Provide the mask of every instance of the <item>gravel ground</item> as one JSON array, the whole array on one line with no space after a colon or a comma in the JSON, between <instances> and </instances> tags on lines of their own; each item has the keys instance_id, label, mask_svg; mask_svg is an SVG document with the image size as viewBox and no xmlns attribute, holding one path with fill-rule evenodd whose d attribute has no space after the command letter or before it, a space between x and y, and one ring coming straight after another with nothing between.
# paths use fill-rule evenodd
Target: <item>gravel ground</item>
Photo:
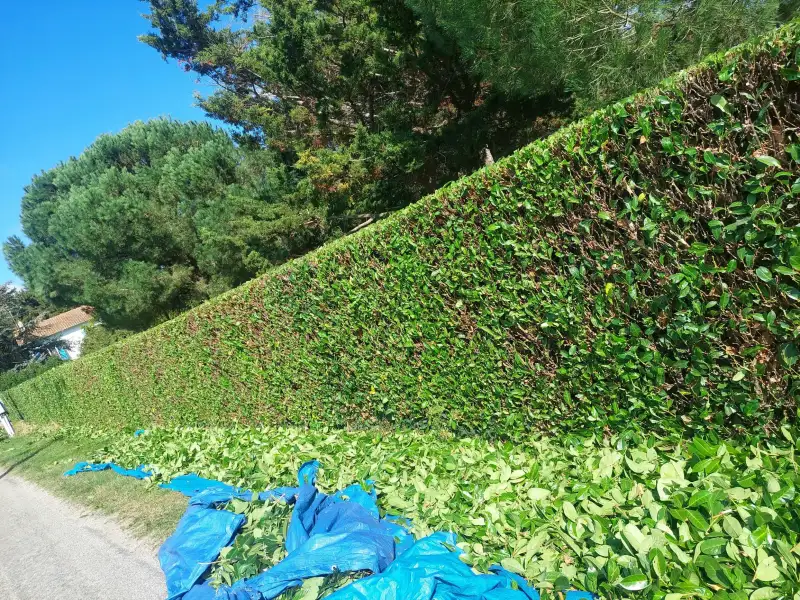
<instances>
[{"instance_id":1,"label":"gravel ground","mask_svg":"<svg viewBox=\"0 0 800 600\"><path fill-rule=\"evenodd\" d=\"M44 598L123 600L163 600L166 596L165 582L152 545L134 539L111 520L90 514L81 508L58 499L33 484L7 474L0 479L0 598L4 600L40 600Z\"/></svg>"}]
</instances>

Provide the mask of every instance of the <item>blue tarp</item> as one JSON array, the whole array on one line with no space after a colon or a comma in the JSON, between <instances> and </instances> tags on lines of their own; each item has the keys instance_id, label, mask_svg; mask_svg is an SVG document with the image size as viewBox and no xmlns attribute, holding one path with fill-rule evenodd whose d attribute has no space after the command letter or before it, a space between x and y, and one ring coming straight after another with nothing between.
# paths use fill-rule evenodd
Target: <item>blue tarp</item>
<instances>
[{"instance_id":1,"label":"blue tarp","mask_svg":"<svg viewBox=\"0 0 800 600\"><path fill-rule=\"evenodd\" d=\"M135 469L125 469L113 463L106 463L94 464L87 462L80 462L70 470L64 473L65 476L72 476L82 472L112 470L121 475L135 478L141 480L151 476L151 473L141 465Z\"/></svg>"},{"instance_id":2,"label":"blue tarp","mask_svg":"<svg viewBox=\"0 0 800 600\"><path fill-rule=\"evenodd\" d=\"M191 474L178 477L160 487L182 493L190 498L188 508L173 534L160 549L159 558L166 577L169 600L271 600L287 590L301 585L305 579L339 573L368 571L374 574L347 585L330 596L330 600L539 600L539 594L521 577L497 566L487 575L476 575L461 559L455 534L439 532L415 542L408 520L390 516L380 517L374 485L367 481L366 488L356 484L330 495L320 492L315 485L319 462L310 460L299 469L297 487L286 487L257 493ZM293 506L286 541L286 558L257 576L215 590L204 579L210 565L233 540L245 521L246 517L218 508L233 499L285 501ZM150 474L143 467L127 470L110 463L95 465L81 463L64 475L107 469L142 480ZM566 600L587 600L593 597L586 592L568 592Z\"/></svg>"},{"instance_id":3,"label":"blue tarp","mask_svg":"<svg viewBox=\"0 0 800 600\"><path fill-rule=\"evenodd\" d=\"M319 465L315 460L301 466L298 476L298 487L272 490L258 494L259 499L282 500L294 505L287 533L286 544L287 556L278 564L257 576L214 590L207 582L194 585L199 579L193 571L182 574L175 589L180 594L187 586L194 587L184 596L184 600L270 600L288 589L300 586L304 579L342 572L368 571L382 573L399 555L413 544L413 536L402 526L388 519L380 519L374 489L365 490L357 484L332 495L326 495L315 488L316 475ZM192 497L191 504L209 501L222 502L222 488L212 486ZM229 498L248 499L254 497L252 492L226 486ZM179 523L177 532L167 541L171 547L180 546L179 540L190 532L183 532ZM170 588L170 598L179 598ZM185 490L185 483L180 483L178 489ZM217 553L228 544L224 543L217 549Z\"/></svg>"},{"instance_id":4,"label":"blue tarp","mask_svg":"<svg viewBox=\"0 0 800 600\"><path fill-rule=\"evenodd\" d=\"M539 594L521 578L501 568L491 575L477 575L459 559L460 550L454 549L457 542L455 534L439 532L418 541L382 573L373 575L354 582L329 596L329 600L434 600L463 600L467 598L477 600L539 600Z\"/></svg>"},{"instance_id":5,"label":"blue tarp","mask_svg":"<svg viewBox=\"0 0 800 600\"><path fill-rule=\"evenodd\" d=\"M245 516L224 510L195 505L190 505L178 524L175 533L166 540L159 550L158 554L161 567L165 575L169 599L180 598L193 587L208 569L209 565L217 559L221 550L231 543L246 520Z\"/></svg>"}]
</instances>

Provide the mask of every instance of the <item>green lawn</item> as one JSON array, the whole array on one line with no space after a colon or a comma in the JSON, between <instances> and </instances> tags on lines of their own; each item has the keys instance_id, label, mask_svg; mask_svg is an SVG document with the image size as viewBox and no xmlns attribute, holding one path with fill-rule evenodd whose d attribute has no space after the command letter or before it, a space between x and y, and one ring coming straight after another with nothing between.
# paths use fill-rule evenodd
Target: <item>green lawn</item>
<instances>
[{"instance_id":1,"label":"green lawn","mask_svg":"<svg viewBox=\"0 0 800 600\"><path fill-rule=\"evenodd\" d=\"M108 442L105 438L83 439L60 437L42 437L33 433L12 438L0 438L0 484L7 475L17 476L37 484L55 495L100 513L114 517L135 536L159 544L173 532L178 521L186 508L186 499L180 494L165 491L149 484L120 476L112 472L88 473L66 478L62 474L77 462L89 459Z\"/></svg>"}]
</instances>

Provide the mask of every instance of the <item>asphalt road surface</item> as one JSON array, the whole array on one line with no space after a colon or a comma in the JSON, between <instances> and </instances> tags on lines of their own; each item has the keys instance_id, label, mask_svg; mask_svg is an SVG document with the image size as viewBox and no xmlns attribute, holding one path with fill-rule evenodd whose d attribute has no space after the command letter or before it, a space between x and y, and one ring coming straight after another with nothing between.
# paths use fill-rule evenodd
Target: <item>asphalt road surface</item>
<instances>
[{"instance_id":1,"label":"asphalt road surface","mask_svg":"<svg viewBox=\"0 0 800 600\"><path fill-rule=\"evenodd\" d=\"M148 544L135 540L111 520L89 514L83 509L56 498L35 485L7 474L0 481L0 600L39 600L51 598L85 600L162 600L167 597L164 579L153 548Z\"/></svg>"}]
</instances>

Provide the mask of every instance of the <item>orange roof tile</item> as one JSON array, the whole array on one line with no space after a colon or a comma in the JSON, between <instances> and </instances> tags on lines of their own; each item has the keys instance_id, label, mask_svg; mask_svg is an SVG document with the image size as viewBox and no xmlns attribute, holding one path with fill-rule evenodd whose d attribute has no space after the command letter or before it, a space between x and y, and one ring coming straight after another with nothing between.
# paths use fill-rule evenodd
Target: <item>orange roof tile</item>
<instances>
[{"instance_id":1,"label":"orange roof tile","mask_svg":"<svg viewBox=\"0 0 800 600\"><path fill-rule=\"evenodd\" d=\"M78 325L84 324L88 322L92 319L92 308L87 306L81 306L39 322L33 332L33 336L39 338L44 338L52 336Z\"/></svg>"}]
</instances>

